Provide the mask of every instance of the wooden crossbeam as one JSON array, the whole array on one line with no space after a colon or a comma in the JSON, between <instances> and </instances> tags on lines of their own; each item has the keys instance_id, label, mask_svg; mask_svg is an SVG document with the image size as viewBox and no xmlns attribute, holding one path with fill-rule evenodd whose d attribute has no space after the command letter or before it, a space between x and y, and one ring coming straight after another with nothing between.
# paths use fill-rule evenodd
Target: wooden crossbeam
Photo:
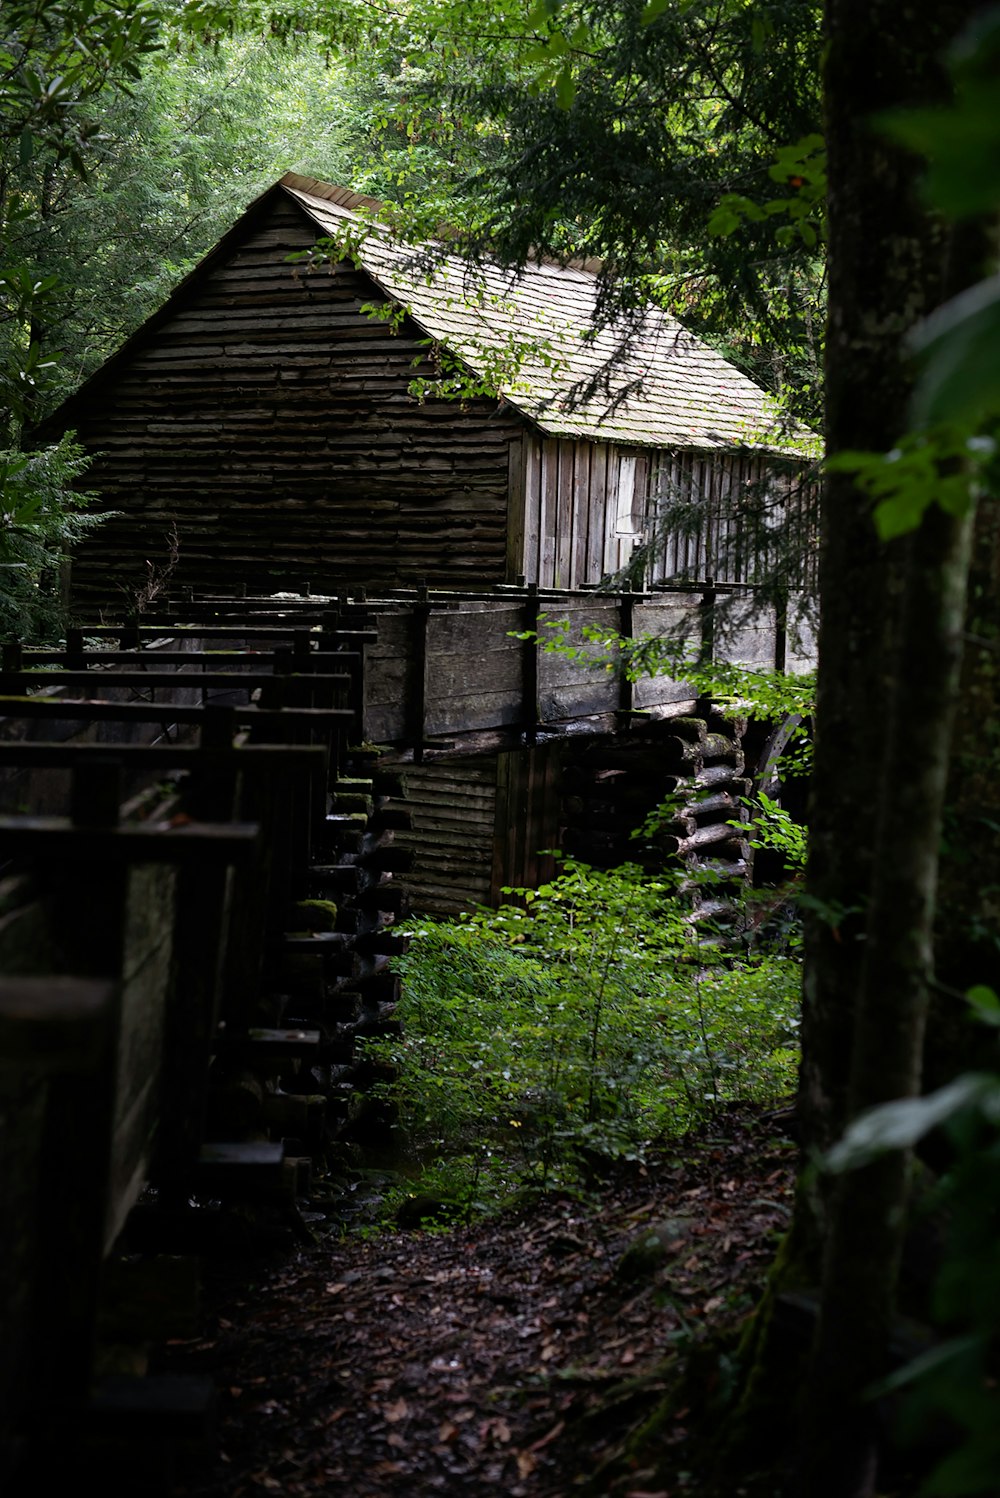
<instances>
[{"instance_id":1,"label":"wooden crossbeam","mask_svg":"<svg viewBox=\"0 0 1000 1498\"><path fill-rule=\"evenodd\" d=\"M117 704L99 700L0 696L0 716L56 721L63 719L88 719L94 721L129 722L168 722L179 725L198 725L204 721L205 708L195 705L129 703ZM298 730L349 725L357 717L349 708L317 708L262 709L252 704L236 705L232 707L239 721L250 726Z\"/></svg>"},{"instance_id":2,"label":"wooden crossbeam","mask_svg":"<svg viewBox=\"0 0 1000 1498\"><path fill-rule=\"evenodd\" d=\"M7 978L0 980L0 1069L19 1069L44 1072L86 1072L97 1060L105 1040L105 1031L114 1010L115 986L109 982L65 976Z\"/></svg>"},{"instance_id":3,"label":"wooden crossbeam","mask_svg":"<svg viewBox=\"0 0 1000 1498\"><path fill-rule=\"evenodd\" d=\"M163 623L140 625L134 629L122 626L106 625L87 626L87 637L116 639L126 635L132 638L162 638L166 636L200 638L292 640L304 631L305 626L301 622L294 624L241 624L185 623L172 621ZM377 632L371 629L342 628L334 622L327 629L319 621L307 632L318 640L332 635L373 643L377 638Z\"/></svg>"},{"instance_id":4,"label":"wooden crossbeam","mask_svg":"<svg viewBox=\"0 0 1000 1498\"><path fill-rule=\"evenodd\" d=\"M292 745L246 744L230 747L202 747L194 744L114 745L79 743L0 742L0 767L47 768L69 768L89 762L115 760L128 769L177 770L222 769L270 775L277 771L312 773L323 769L328 761L326 745Z\"/></svg>"},{"instance_id":5,"label":"wooden crossbeam","mask_svg":"<svg viewBox=\"0 0 1000 1498\"><path fill-rule=\"evenodd\" d=\"M240 664L253 670L274 659L276 652L265 650L172 651L148 648L136 650L87 650L81 657L87 667L95 665L135 666L196 665L222 666L229 664ZM349 668L360 665L361 657L357 652L313 650L306 656L310 672L316 669ZM64 666L72 670L67 649L32 648L23 651L21 659L25 670L41 665ZM293 674L302 670L301 656Z\"/></svg>"},{"instance_id":6,"label":"wooden crossbeam","mask_svg":"<svg viewBox=\"0 0 1000 1498\"><path fill-rule=\"evenodd\" d=\"M17 856L30 861L64 859L88 861L143 863L197 863L212 859L239 865L257 857L258 828L255 824L190 822L174 826L145 823L114 826L80 826L67 817L0 816L0 855L7 857Z\"/></svg>"},{"instance_id":7,"label":"wooden crossbeam","mask_svg":"<svg viewBox=\"0 0 1000 1498\"><path fill-rule=\"evenodd\" d=\"M273 670L186 672L155 670L96 671L61 668L29 668L17 672L0 672L0 695L19 695L19 688L28 685L90 688L94 686L116 689L252 689L279 679L304 682L312 686L347 690L352 682L348 673L322 674L310 672L291 672L280 679Z\"/></svg>"}]
</instances>

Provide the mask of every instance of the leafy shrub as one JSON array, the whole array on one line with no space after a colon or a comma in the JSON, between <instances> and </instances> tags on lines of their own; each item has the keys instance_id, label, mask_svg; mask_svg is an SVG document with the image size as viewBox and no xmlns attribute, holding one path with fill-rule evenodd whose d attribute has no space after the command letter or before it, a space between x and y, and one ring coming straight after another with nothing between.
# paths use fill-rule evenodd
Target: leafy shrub
<instances>
[{"instance_id":1,"label":"leafy shrub","mask_svg":"<svg viewBox=\"0 0 1000 1498\"><path fill-rule=\"evenodd\" d=\"M64 625L57 573L68 548L107 518L106 514L83 514L97 496L77 491L73 486L86 470L91 459L69 435L54 445L31 453L12 450L0 451L0 635L5 639L39 640L58 635Z\"/></svg>"},{"instance_id":2,"label":"leafy shrub","mask_svg":"<svg viewBox=\"0 0 1000 1498\"><path fill-rule=\"evenodd\" d=\"M684 1130L712 1110L734 1100L768 1099L789 1090L796 1062L798 967L790 958L734 958L704 940L677 894L678 873L652 878L633 864L605 873L566 859L556 877L538 890L508 890L523 903L464 917L456 923L411 922L412 946L399 965L403 980L402 1037L370 1043L373 1051L398 1069L392 1092L406 1136L420 1161L436 1158L436 1189L450 1179L453 1196L495 1201L520 1184L570 1185L612 1158L639 1155L648 1140Z\"/></svg>"}]
</instances>

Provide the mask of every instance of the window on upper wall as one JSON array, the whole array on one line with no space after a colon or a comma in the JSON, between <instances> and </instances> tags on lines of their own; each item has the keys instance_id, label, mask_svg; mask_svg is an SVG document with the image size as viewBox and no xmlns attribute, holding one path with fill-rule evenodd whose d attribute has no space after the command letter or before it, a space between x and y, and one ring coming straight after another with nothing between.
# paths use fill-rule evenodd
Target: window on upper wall
<instances>
[{"instance_id":1,"label":"window on upper wall","mask_svg":"<svg viewBox=\"0 0 1000 1498\"><path fill-rule=\"evenodd\" d=\"M637 459L635 454L623 454L619 457L615 535L621 537L641 537L645 520L642 498L637 491Z\"/></svg>"}]
</instances>

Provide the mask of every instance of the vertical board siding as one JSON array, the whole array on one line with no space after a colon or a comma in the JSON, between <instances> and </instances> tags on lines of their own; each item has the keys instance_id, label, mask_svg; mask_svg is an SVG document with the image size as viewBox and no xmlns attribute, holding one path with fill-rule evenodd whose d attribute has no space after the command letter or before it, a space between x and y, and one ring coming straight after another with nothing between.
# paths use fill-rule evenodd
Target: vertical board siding
<instances>
[{"instance_id":1,"label":"vertical board siding","mask_svg":"<svg viewBox=\"0 0 1000 1498\"><path fill-rule=\"evenodd\" d=\"M542 549L541 538L541 500L542 440L537 434L525 437L525 540L523 556L523 572L528 582L540 582Z\"/></svg>"},{"instance_id":2,"label":"vertical board siding","mask_svg":"<svg viewBox=\"0 0 1000 1498\"><path fill-rule=\"evenodd\" d=\"M526 575L524 559L526 544L526 473L528 438L511 440L508 456L508 515L505 581L515 583L519 576Z\"/></svg>"},{"instance_id":3,"label":"vertical board siding","mask_svg":"<svg viewBox=\"0 0 1000 1498\"><path fill-rule=\"evenodd\" d=\"M177 520L181 556L172 582L210 588L228 582L266 589L290 580L394 585L418 580L472 586L501 579L506 563L510 445L524 430L516 415L488 400L415 402L406 389L416 372L432 375L419 328L405 321L398 334L361 312L362 304L385 301L370 279L344 263L310 273L288 265L287 256L314 243L315 229L298 208L281 197L200 275L77 397L68 416L96 460L86 479L111 508L124 512L80 548L73 581L79 600L110 601L145 581L148 562L163 564L171 522Z\"/></svg>"},{"instance_id":4,"label":"vertical board siding","mask_svg":"<svg viewBox=\"0 0 1000 1498\"><path fill-rule=\"evenodd\" d=\"M727 454L665 453L653 454L649 487L652 547L651 583L713 579L732 584L753 583L779 563L779 534L785 548L797 556L788 573L789 587L809 589L814 583L816 541L815 528L817 484L808 472L780 468L767 456L745 453ZM656 516L666 503L684 508L686 524L672 527Z\"/></svg>"},{"instance_id":5,"label":"vertical board siding","mask_svg":"<svg viewBox=\"0 0 1000 1498\"><path fill-rule=\"evenodd\" d=\"M777 553L772 532L781 530L806 553L813 539L815 484L792 472L780 470L769 457L752 454L649 451L608 443L526 436L517 481L518 533L511 546L511 557L520 556L525 577L543 587L572 588L595 584L620 572L629 562L635 545L646 544L651 557L646 581L651 584L713 579L728 583L751 583L774 564ZM684 523L669 525L659 515L665 501L684 510ZM772 524L754 523L748 511L767 502ZM792 581L793 586L810 586L809 560ZM621 487L635 476L630 514Z\"/></svg>"},{"instance_id":6,"label":"vertical board siding","mask_svg":"<svg viewBox=\"0 0 1000 1498\"><path fill-rule=\"evenodd\" d=\"M559 782L559 746L547 745L534 748L501 752L497 757L496 827L492 884L490 903L495 906L510 900L503 892L505 887L536 888L555 873L557 865L551 851L560 845L561 833Z\"/></svg>"},{"instance_id":7,"label":"vertical board siding","mask_svg":"<svg viewBox=\"0 0 1000 1498\"><path fill-rule=\"evenodd\" d=\"M576 465L576 443L562 440L558 444L556 468L557 518L555 557L556 587L573 587L573 533L574 513L578 500ZM585 503L585 489L580 490L580 500Z\"/></svg>"},{"instance_id":8,"label":"vertical board siding","mask_svg":"<svg viewBox=\"0 0 1000 1498\"><path fill-rule=\"evenodd\" d=\"M583 575L577 582L596 582L604 575L604 515L608 482L608 452L606 444L592 444L587 513L587 544L585 565Z\"/></svg>"}]
</instances>

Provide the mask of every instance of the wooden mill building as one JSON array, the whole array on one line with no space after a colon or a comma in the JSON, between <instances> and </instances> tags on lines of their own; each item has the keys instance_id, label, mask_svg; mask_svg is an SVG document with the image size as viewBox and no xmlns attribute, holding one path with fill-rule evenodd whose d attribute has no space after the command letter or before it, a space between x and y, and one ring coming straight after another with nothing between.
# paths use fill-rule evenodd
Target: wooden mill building
<instances>
[{"instance_id":1,"label":"wooden mill building","mask_svg":"<svg viewBox=\"0 0 1000 1498\"><path fill-rule=\"evenodd\" d=\"M573 401L615 350L615 329L590 336L597 293L595 267L541 263L516 274L491 265L474 269L447 255L430 272L377 222L378 203L350 191L289 173L255 202L162 307L61 409L47 427L73 428L96 459L87 481L119 515L77 557L73 586L80 605L120 603L169 552L172 528L177 527L178 559L173 582L203 589L245 585L257 592L311 581L316 587L430 585L473 588L522 578L548 588L590 586L617 572L652 531L658 496L689 497L705 517L695 536L665 538L651 548L647 580L749 580L755 557L730 520L719 522L728 495L769 487L787 510L788 475L801 469L801 445L777 437L771 398L728 362L658 310L649 313L633 352L615 372L613 390L635 392L610 410L606 391ZM320 240L333 244L332 258L314 266L304 259ZM436 380L463 388L461 401L435 395Z\"/></svg>"},{"instance_id":2,"label":"wooden mill building","mask_svg":"<svg viewBox=\"0 0 1000 1498\"><path fill-rule=\"evenodd\" d=\"M768 395L661 311L649 311L631 352L613 371L612 398L597 378L619 345L615 328L592 332L599 285L594 265L531 264L518 274L490 264L472 267L438 248L432 264L380 224L378 203L347 190L289 173L257 200L156 313L59 411L47 430L72 428L95 457L86 482L116 514L74 558L73 592L83 613L119 612L174 552L171 584L206 593L367 590L371 594L420 585L468 592L521 583L548 589L588 589L617 574L642 546L646 587L753 584L761 534L740 519L764 494L772 521L801 523L805 444L779 435ZM443 912L538 876L537 850L560 841L566 795L580 753L532 731L531 743L464 757L459 734L448 759L430 752L407 774L425 908ZM657 518L665 498L685 504L695 523L684 533L662 531ZM748 660L784 663L784 631L775 620L770 645L756 638ZM666 710L680 714L690 693L671 687ZM493 665L464 668L490 689ZM401 669L391 659L380 666L390 683Z\"/></svg>"}]
</instances>

